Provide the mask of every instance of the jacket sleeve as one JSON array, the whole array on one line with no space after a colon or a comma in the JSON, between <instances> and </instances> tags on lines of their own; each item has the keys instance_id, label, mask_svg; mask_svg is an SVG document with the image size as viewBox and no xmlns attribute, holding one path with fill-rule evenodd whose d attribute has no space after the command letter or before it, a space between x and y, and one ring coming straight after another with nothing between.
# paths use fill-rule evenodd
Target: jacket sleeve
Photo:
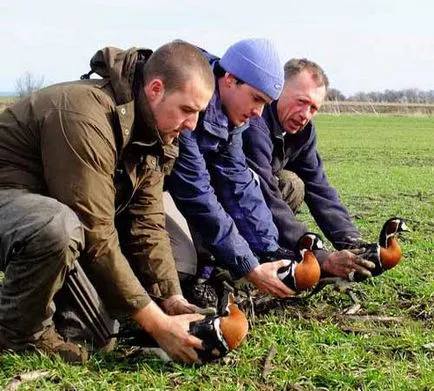
<instances>
[{"instance_id":1,"label":"jacket sleeve","mask_svg":"<svg viewBox=\"0 0 434 391\"><path fill-rule=\"evenodd\" d=\"M162 197L164 176L162 172L148 167L147 172L140 187L136 192L132 201L119 220L118 228L123 250L139 279L148 292L155 296L166 298L175 294L182 294L176 269L175 261L173 257L168 234L165 228L165 217Z\"/></svg>"},{"instance_id":2,"label":"jacket sleeve","mask_svg":"<svg viewBox=\"0 0 434 391\"><path fill-rule=\"evenodd\" d=\"M360 238L360 234L353 224L347 211L341 202L337 192L328 182L327 177L324 171L322 161L316 147L316 134L314 125L311 123L310 129L311 134L307 142L298 156L294 161L290 161L285 168L294 172L301 178L305 185L305 201L310 211L316 222L324 234L333 244L336 248L341 248L344 243L353 241Z\"/></svg>"},{"instance_id":3,"label":"jacket sleeve","mask_svg":"<svg viewBox=\"0 0 434 391\"><path fill-rule=\"evenodd\" d=\"M116 161L116 152L111 121L111 113L102 108L89 114L84 108L79 107L75 110L54 109L47 112L42 122L41 147L44 175L50 195L70 207L75 211L83 225L85 233L85 249L80 258L85 261L83 266L103 298L112 308L128 313L132 313L148 304L150 300L121 251L117 232L115 228L114 189L113 177Z\"/></svg>"},{"instance_id":4,"label":"jacket sleeve","mask_svg":"<svg viewBox=\"0 0 434 391\"><path fill-rule=\"evenodd\" d=\"M197 138L201 132L195 131L193 132L184 132L179 138L180 153L173 170L168 178L168 188L178 208L192 227L200 233L206 247L211 251L218 261L222 263L237 277L242 277L253 269L258 263L247 242L240 234L233 220L224 209L218 200L211 184L210 177L204 157L199 148Z\"/></svg>"},{"instance_id":5,"label":"jacket sleeve","mask_svg":"<svg viewBox=\"0 0 434 391\"><path fill-rule=\"evenodd\" d=\"M272 164L272 158L273 146L268 128L264 125L260 126L251 125L244 133L243 137L244 145L244 149L249 167L258 175L260 182L264 198L272 214L274 222L277 227L279 234L279 244L283 247L297 252L297 242L301 235L308 231L302 223L296 221L294 214L290 208L285 202L279 189L277 178L273 175Z\"/></svg>"},{"instance_id":6,"label":"jacket sleeve","mask_svg":"<svg viewBox=\"0 0 434 391\"><path fill-rule=\"evenodd\" d=\"M215 187L217 196L224 208L232 218L241 234L247 241L251 249L258 254L275 251L278 247L278 232L269 209L265 202L259 183L256 177L248 167L242 147L242 134L238 133L222 148L216 152L211 154L208 165L212 174L213 181L218 185Z\"/></svg>"}]
</instances>

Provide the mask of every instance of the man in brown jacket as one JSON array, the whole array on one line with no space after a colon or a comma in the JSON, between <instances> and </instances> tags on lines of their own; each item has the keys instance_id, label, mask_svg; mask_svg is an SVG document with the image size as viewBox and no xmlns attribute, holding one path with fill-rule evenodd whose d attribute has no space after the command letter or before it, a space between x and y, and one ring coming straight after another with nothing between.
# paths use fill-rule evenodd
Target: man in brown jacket
<instances>
[{"instance_id":1,"label":"man in brown jacket","mask_svg":"<svg viewBox=\"0 0 434 391\"><path fill-rule=\"evenodd\" d=\"M201 340L188 333L190 322L201 319L195 308L183 298L165 226L162 198L163 177L169 172L178 153L177 137L182 130L194 130L199 112L205 109L214 91L214 79L207 61L195 47L184 42L176 41L163 46L156 51L135 48L124 51L114 48L106 48L97 52L91 60L91 69L103 78L77 81L50 86L23 99L0 114L0 269L4 272L4 280L0 292L0 350L11 349L17 351L32 348L51 354L59 354L67 361L85 361L88 354L82 346L65 342L57 332L52 319L54 294L59 291L77 259L110 310L129 315L175 360L193 362L198 359L194 348L201 348ZM150 297L160 297L162 310Z\"/></svg>"}]
</instances>

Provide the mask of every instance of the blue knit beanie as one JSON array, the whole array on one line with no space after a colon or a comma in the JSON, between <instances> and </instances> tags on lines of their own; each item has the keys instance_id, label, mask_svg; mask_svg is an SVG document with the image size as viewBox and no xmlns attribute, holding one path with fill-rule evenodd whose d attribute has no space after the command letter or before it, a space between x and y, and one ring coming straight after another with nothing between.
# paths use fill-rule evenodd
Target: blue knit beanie
<instances>
[{"instance_id":1,"label":"blue knit beanie","mask_svg":"<svg viewBox=\"0 0 434 391\"><path fill-rule=\"evenodd\" d=\"M221 59L220 64L223 69L249 85L264 93L276 101L280 95L284 80L284 72L277 51L272 43L266 39L246 39L238 42L229 47Z\"/></svg>"}]
</instances>

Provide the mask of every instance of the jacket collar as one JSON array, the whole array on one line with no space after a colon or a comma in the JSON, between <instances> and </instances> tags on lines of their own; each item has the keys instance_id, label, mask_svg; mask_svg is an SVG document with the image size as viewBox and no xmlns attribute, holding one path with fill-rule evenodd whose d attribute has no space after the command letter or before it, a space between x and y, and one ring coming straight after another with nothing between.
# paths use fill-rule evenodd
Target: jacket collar
<instances>
[{"instance_id":1,"label":"jacket collar","mask_svg":"<svg viewBox=\"0 0 434 391\"><path fill-rule=\"evenodd\" d=\"M142 86L135 89L135 100L122 105L115 106L118 117L121 131L120 133L121 145L122 151L130 143L136 150L146 152L152 147L160 148L161 154L168 159L173 159L178 156L179 148L177 139L174 140L172 144L164 144L160 134L157 129L154 118Z\"/></svg>"},{"instance_id":2,"label":"jacket collar","mask_svg":"<svg viewBox=\"0 0 434 391\"><path fill-rule=\"evenodd\" d=\"M129 143L133 143L148 147L152 146L158 143L162 145L163 142L159 133L155 125L155 121L146 98L143 87L136 90L136 99L124 104L118 105L116 107L116 112L118 117L120 128L120 134L121 148L124 149Z\"/></svg>"},{"instance_id":3,"label":"jacket collar","mask_svg":"<svg viewBox=\"0 0 434 391\"><path fill-rule=\"evenodd\" d=\"M155 119L148 102L142 83L138 83L135 89L135 111L134 134L134 140L148 146L159 144L163 145L163 141L157 129Z\"/></svg>"},{"instance_id":4,"label":"jacket collar","mask_svg":"<svg viewBox=\"0 0 434 391\"><path fill-rule=\"evenodd\" d=\"M278 119L277 110L277 101L273 101L273 102L265 107L262 117L263 117L273 137L279 139L283 139L283 133L284 131Z\"/></svg>"},{"instance_id":5,"label":"jacket collar","mask_svg":"<svg viewBox=\"0 0 434 391\"><path fill-rule=\"evenodd\" d=\"M229 134L233 135L241 132L249 127L249 122L247 121L242 126L236 127L232 127L222 105L218 84L218 80L216 77L215 81L216 89L202 117L203 126L206 131L217 137L227 140L229 139ZM210 66L214 69L215 64L217 63L218 58L214 57L210 60Z\"/></svg>"},{"instance_id":6,"label":"jacket collar","mask_svg":"<svg viewBox=\"0 0 434 391\"><path fill-rule=\"evenodd\" d=\"M163 155L168 159L173 159L177 157L179 150L177 137L171 144L165 144L157 128L154 116L151 110L143 88L142 83L136 88L135 94L137 97L135 100L135 119L134 130L132 143L143 148L154 146L160 147Z\"/></svg>"},{"instance_id":7,"label":"jacket collar","mask_svg":"<svg viewBox=\"0 0 434 391\"><path fill-rule=\"evenodd\" d=\"M131 139L133 131L133 126L135 118L134 109L134 101L130 102L116 106L116 111L119 122L120 130L120 144L121 149L124 149Z\"/></svg>"},{"instance_id":8,"label":"jacket collar","mask_svg":"<svg viewBox=\"0 0 434 391\"><path fill-rule=\"evenodd\" d=\"M222 106L219 92L217 87L203 115L203 126L205 130L214 135L220 138L228 139L229 131L229 122L228 118L224 112Z\"/></svg>"}]
</instances>

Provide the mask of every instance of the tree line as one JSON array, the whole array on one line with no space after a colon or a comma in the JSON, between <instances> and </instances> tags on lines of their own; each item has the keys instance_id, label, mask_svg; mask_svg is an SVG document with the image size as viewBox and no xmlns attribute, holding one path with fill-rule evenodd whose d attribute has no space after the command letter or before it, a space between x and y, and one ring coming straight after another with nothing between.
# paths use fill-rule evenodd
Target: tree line
<instances>
[{"instance_id":1,"label":"tree line","mask_svg":"<svg viewBox=\"0 0 434 391\"><path fill-rule=\"evenodd\" d=\"M434 90L423 91L417 88L413 88L398 90L391 90L387 89L383 92L358 92L355 94L347 97L340 91L338 89L330 88L328 92L327 100L332 101L349 101L381 103L399 103L434 104Z\"/></svg>"},{"instance_id":2,"label":"tree line","mask_svg":"<svg viewBox=\"0 0 434 391\"><path fill-rule=\"evenodd\" d=\"M331 87L328 91L327 101L334 101L364 102L381 103L399 103L434 104L434 90L423 91L417 88L413 88L398 90L391 90L387 89L383 92L358 92L355 94L347 97L339 90ZM44 83L44 77L38 77L30 72L26 72L18 78L16 82L16 89L17 95L21 98L41 88Z\"/></svg>"}]
</instances>

